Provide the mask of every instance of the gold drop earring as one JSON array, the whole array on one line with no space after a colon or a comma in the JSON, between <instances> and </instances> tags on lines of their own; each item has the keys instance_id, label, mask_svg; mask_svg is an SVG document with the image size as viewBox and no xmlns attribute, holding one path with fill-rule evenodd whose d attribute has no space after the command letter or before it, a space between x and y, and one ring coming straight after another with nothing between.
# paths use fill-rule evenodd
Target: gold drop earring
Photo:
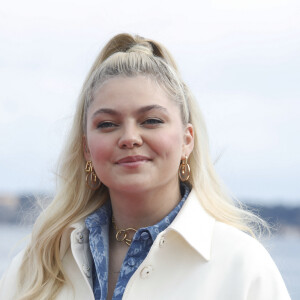
<instances>
[{"instance_id":1,"label":"gold drop earring","mask_svg":"<svg viewBox=\"0 0 300 300\"><path fill-rule=\"evenodd\" d=\"M85 172L87 173L86 178L86 185L92 190L96 190L100 187L101 183L101 182L94 171L91 160L86 162Z\"/></svg>"},{"instance_id":2,"label":"gold drop earring","mask_svg":"<svg viewBox=\"0 0 300 300\"><path fill-rule=\"evenodd\" d=\"M183 182L188 180L190 176L190 167L187 161L188 157L186 155L185 158L181 161L178 172L179 176L179 177Z\"/></svg>"}]
</instances>

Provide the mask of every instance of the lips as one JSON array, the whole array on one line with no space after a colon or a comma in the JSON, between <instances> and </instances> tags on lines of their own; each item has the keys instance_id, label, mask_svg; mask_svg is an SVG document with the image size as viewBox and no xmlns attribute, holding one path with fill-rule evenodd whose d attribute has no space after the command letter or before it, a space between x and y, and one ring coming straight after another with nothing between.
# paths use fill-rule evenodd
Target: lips
<instances>
[{"instance_id":1,"label":"lips","mask_svg":"<svg viewBox=\"0 0 300 300\"><path fill-rule=\"evenodd\" d=\"M144 156L137 155L139 156L128 156L121 159L116 162L118 164L132 163L145 161L149 161L152 160L148 157Z\"/></svg>"}]
</instances>

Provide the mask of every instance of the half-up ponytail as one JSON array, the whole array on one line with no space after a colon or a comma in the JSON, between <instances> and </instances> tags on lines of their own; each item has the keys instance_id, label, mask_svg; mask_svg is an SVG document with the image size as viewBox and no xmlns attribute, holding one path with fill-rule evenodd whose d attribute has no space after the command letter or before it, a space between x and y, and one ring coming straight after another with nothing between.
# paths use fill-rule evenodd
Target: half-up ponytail
<instances>
[{"instance_id":1,"label":"half-up ponytail","mask_svg":"<svg viewBox=\"0 0 300 300\"><path fill-rule=\"evenodd\" d=\"M102 63L108 58L114 54L118 52L123 52L125 53L137 51L138 52L143 52L148 55L152 54L154 57L158 57L162 59L177 72L178 70L176 63L172 56L167 49L157 42L150 39L146 39L142 37L137 35L133 36L126 33L122 33L115 36L107 43L99 54L94 63L87 77L89 78L94 71L99 68Z\"/></svg>"}]
</instances>

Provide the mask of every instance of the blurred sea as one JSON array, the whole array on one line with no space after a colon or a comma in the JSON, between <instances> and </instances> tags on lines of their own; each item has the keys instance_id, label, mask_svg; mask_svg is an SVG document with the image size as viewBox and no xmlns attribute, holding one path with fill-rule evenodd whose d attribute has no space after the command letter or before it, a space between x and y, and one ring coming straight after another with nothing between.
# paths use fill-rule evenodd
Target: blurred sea
<instances>
[{"instance_id":1,"label":"blurred sea","mask_svg":"<svg viewBox=\"0 0 300 300\"><path fill-rule=\"evenodd\" d=\"M265 246L270 253L277 265L284 279L292 299L300 299L300 236L286 236L274 235L272 237L262 241ZM8 267L15 254L26 245L26 239L24 239L30 232L32 226L22 227L16 225L0 224L0 278Z\"/></svg>"}]
</instances>

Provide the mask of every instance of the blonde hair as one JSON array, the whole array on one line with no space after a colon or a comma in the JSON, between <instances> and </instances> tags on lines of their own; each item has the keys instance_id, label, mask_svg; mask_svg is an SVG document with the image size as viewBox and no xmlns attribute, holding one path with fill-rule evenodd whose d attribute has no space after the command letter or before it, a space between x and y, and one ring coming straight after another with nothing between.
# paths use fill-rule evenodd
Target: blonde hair
<instances>
[{"instance_id":1,"label":"blonde hair","mask_svg":"<svg viewBox=\"0 0 300 300\"><path fill-rule=\"evenodd\" d=\"M102 185L98 191L92 191L85 185L85 161L83 153L82 141L86 128L86 119L87 109L93 100L94 94L104 81L117 76L133 77L140 75L150 77L167 91L170 96L180 107L183 124L190 123L194 126L194 149L189 158L191 173L189 183L196 192L205 210L219 221L226 223L253 235L263 222L251 213L245 210L230 197L217 176L209 153L208 138L204 121L197 104L189 89L181 78L176 65L172 57L165 47L154 41L137 36L132 36L128 34L119 34L109 41L96 59L83 85L70 133L60 160L57 193L51 204L47 208L38 218L33 230L31 241L25 252L19 275L18 300L51 299L55 297L66 280L61 260L59 255L61 238L63 233L71 224L83 219L102 205L108 197L108 192L106 187Z\"/></svg>"}]
</instances>

